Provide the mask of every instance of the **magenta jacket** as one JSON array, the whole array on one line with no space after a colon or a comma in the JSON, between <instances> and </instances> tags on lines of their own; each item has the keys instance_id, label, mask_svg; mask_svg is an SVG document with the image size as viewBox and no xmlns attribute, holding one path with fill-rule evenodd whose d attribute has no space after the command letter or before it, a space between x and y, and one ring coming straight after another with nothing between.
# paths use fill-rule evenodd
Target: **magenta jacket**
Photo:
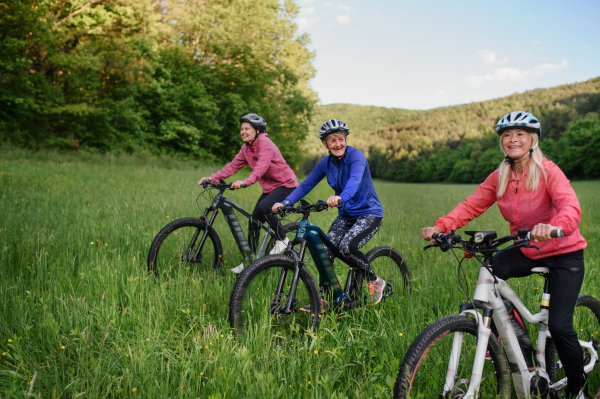
<instances>
[{"instance_id":1,"label":"magenta jacket","mask_svg":"<svg viewBox=\"0 0 600 399\"><path fill-rule=\"evenodd\" d=\"M233 175L247 164L252 168L252 172L248 178L243 181L247 186L253 185L258 180L262 188L262 193L269 193L281 186L289 188L294 188L298 186L298 182L294 173L286 162L276 145L271 141L266 133L259 134L251 145L243 144L240 151L231 162L226 165L219 171L209 176L214 180L224 179Z\"/></svg>"},{"instance_id":2,"label":"magenta jacket","mask_svg":"<svg viewBox=\"0 0 600 399\"><path fill-rule=\"evenodd\" d=\"M585 248L587 243L580 233L578 227L581 220L581 210L579 201L567 178L557 165L545 158L542 164L547 176L547 181L542 174L540 178L537 190L531 191L525 189L526 170L518 181L512 172L505 193L502 197L497 197L497 190L499 182L499 170L494 171L476 190L474 194L470 196L446 216L438 219L434 225L440 227L442 234L463 227L470 221L484 212L496 202L502 215L510 224L510 231L512 235L522 228L532 229L538 222L563 227L565 237L533 244L542 250L541 254L534 248L520 248L524 255L531 259L537 259L555 255L573 252Z\"/></svg>"}]
</instances>

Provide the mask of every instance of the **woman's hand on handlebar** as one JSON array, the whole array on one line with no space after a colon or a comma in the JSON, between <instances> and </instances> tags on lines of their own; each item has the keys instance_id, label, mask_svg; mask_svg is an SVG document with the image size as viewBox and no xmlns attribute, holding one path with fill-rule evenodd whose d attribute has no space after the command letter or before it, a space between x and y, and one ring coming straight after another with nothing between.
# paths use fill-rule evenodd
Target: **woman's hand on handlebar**
<instances>
[{"instance_id":1,"label":"woman's hand on handlebar","mask_svg":"<svg viewBox=\"0 0 600 399\"><path fill-rule=\"evenodd\" d=\"M342 200L341 197L337 196L330 196L326 202L329 207L329 208L338 207L338 206Z\"/></svg>"},{"instance_id":2,"label":"woman's hand on handlebar","mask_svg":"<svg viewBox=\"0 0 600 399\"><path fill-rule=\"evenodd\" d=\"M432 243L436 240L432 238L435 233L439 234L441 233L441 229L437 226L432 226L434 227L426 227L422 229L422 238Z\"/></svg>"},{"instance_id":3,"label":"woman's hand on handlebar","mask_svg":"<svg viewBox=\"0 0 600 399\"><path fill-rule=\"evenodd\" d=\"M537 243L543 241L548 241L552 239L551 234L553 231L563 229L559 226L555 226L548 224L544 224L540 223L540 224L535 225L531 231L531 238Z\"/></svg>"},{"instance_id":4,"label":"woman's hand on handlebar","mask_svg":"<svg viewBox=\"0 0 600 399\"><path fill-rule=\"evenodd\" d=\"M279 208L283 207L285 206L281 203L275 203L272 207L272 211L273 213L277 213L279 212Z\"/></svg>"},{"instance_id":5,"label":"woman's hand on handlebar","mask_svg":"<svg viewBox=\"0 0 600 399\"><path fill-rule=\"evenodd\" d=\"M246 186L244 182L240 180L237 181L231 184L231 188L235 190L242 188L245 188Z\"/></svg>"},{"instance_id":6,"label":"woman's hand on handlebar","mask_svg":"<svg viewBox=\"0 0 600 399\"><path fill-rule=\"evenodd\" d=\"M202 177L198 182L197 184L198 186L205 182L207 183L210 182L210 178L208 177Z\"/></svg>"}]
</instances>

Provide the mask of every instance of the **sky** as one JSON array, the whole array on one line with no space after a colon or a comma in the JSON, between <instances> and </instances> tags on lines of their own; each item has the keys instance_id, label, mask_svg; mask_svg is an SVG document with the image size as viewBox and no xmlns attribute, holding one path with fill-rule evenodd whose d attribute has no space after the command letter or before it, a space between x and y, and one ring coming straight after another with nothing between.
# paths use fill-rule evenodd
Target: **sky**
<instances>
[{"instance_id":1,"label":"sky","mask_svg":"<svg viewBox=\"0 0 600 399\"><path fill-rule=\"evenodd\" d=\"M600 0L578 1L510 1L454 0L438 1L370 0L296 0L300 8L296 21L300 33L307 33L311 40L310 49L316 53L314 63L317 73L310 86L318 93L321 104L344 103L411 109L423 109L488 100L530 90L584 81L600 76Z\"/></svg>"}]
</instances>

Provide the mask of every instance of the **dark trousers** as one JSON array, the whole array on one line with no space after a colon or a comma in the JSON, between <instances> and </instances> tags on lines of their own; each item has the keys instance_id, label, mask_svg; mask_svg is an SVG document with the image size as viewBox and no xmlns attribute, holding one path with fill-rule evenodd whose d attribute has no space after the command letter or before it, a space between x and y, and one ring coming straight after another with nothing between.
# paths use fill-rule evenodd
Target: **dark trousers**
<instances>
[{"instance_id":1,"label":"dark trousers","mask_svg":"<svg viewBox=\"0 0 600 399\"><path fill-rule=\"evenodd\" d=\"M582 284L584 276L584 259L583 250L557 255L535 260L528 258L517 248L499 252L495 255L492 268L495 275L504 280L515 277L523 277L531 275L531 267L549 267L549 273L548 279L549 283L550 304L549 309L549 322L548 326L556 347L558 355L564 367L568 382L565 395L574 397L580 391L583 384L583 352L573 327L573 315L575 306Z\"/></svg>"},{"instance_id":2,"label":"dark trousers","mask_svg":"<svg viewBox=\"0 0 600 399\"><path fill-rule=\"evenodd\" d=\"M268 222L272 228L276 231L279 240L285 239L285 233L276 215L272 214L272 206L276 203L281 202L294 191L295 188L282 187L277 188L270 193L264 193L260 196L252 213L252 218L249 223L249 241L252 251L256 252L260 235L260 228L256 224L252 223L252 219L263 223Z\"/></svg>"}]
</instances>

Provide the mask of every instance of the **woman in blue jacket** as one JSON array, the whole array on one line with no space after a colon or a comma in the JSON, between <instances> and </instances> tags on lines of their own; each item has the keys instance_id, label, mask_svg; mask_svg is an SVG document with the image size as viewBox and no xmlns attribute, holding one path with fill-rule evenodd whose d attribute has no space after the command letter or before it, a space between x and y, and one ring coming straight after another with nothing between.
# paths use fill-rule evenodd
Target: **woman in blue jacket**
<instances>
[{"instance_id":1,"label":"woman in blue jacket","mask_svg":"<svg viewBox=\"0 0 600 399\"><path fill-rule=\"evenodd\" d=\"M375 190L366 158L360 150L346 145L346 138L349 133L349 128L342 120L331 119L323 124L319 132L319 137L330 154L321 159L306 179L281 203L277 203L272 207L273 212L277 212L277 208L285 205L290 206L308 194L326 175L328 184L334 189L335 195L328 197L327 204L331 207L338 207L339 211L338 217L333 222L327 234L332 243L337 246L347 260L363 271L368 283L370 297L369 304L376 304L381 301L385 285L385 281L374 273L366 256L360 250L374 235L381 227L383 215L383 209ZM327 249L330 257L333 262L333 254ZM341 205L337 206L340 199L344 201Z\"/></svg>"}]
</instances>

